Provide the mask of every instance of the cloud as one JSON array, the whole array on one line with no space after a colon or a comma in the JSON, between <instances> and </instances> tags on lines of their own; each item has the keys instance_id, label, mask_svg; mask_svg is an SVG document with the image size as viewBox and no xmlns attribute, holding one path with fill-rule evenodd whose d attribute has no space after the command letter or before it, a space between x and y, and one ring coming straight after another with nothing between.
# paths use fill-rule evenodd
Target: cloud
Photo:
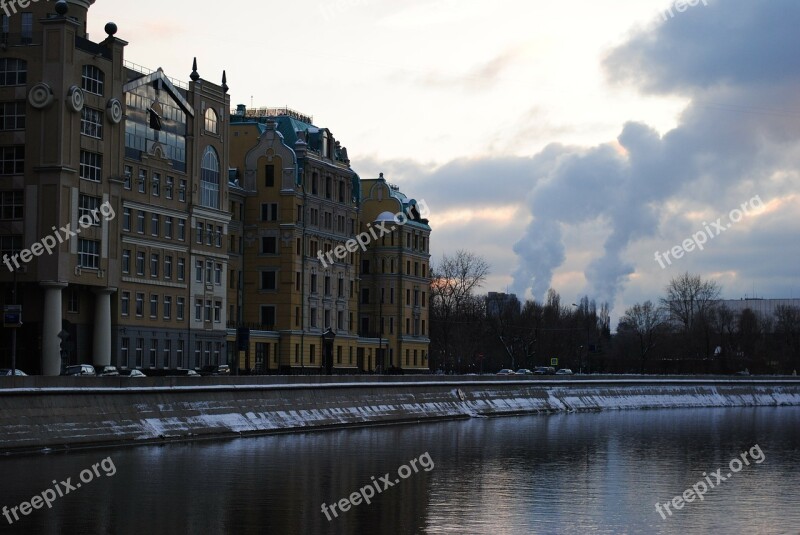
<instances>
[{"instance_id":1,"label":"cloud","mask_svg":"<svg viewBox=\"0 0 800 535\"><path fill-rule=\"evenodd\" d=\"M486 91L496 85L504 73L518 63L523 54L523 49L520 45L508 49L489 60L475 66L466 72L454 75L441 72L429 72L416 77L417 82L426 87L436 89L454 90L474 92Z\"/></svg>"},{"instance_id":2,"label":"cloud","mask_svg":"<svg viewBox=\"0 0 800 535\"><path fill-rule=\"evenodd\" d=\"M612 82L636 85L642 92L690 96L691 101L676 128L662 136L645 124L627 123L615 143L565 151L528 195L528 206L533 219L515 248L520 260L514 275L515 290L541 299L565 258L562 226L600 219L611 231L598 256L585 268L589 294L612 303L634 273L653 258L629 255L635 241L668 233L687 216L684 212L663 216L667 205L686 198L727 211L761 191L779 195L788 186L764 185L762 179L794 167L800 133L800 123L797 119L800 62L793 53L800 41L792 21L800 15L800 5L787 1L770 2L770 7L734 0L688 11L658 26L653 32L641 32L609 54L604 64ZM735 261L704 266L709 273L725 269L744 270L741 255L733 254Z\"/></svg>"}]
</instances>

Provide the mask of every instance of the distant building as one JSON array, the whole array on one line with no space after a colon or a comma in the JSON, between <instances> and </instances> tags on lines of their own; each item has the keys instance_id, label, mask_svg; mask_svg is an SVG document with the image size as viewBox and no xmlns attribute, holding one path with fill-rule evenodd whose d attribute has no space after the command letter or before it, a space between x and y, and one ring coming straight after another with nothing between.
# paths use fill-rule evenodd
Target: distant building
<instances>
[{"instance_id":1,"label":"distant building","mask_svg":"<svg viewBox=\"0 0 800 535\"><path fill-rule=\"evenodd\" d=\"M736 300L720 300L719 304L726 307L736 314L740 313L746 309L749 309L757 314L767 318L775 319L778 306L791 306L800 308L800 299L761 299L757 298L753 299L744 298Z\"/></svg>"},{"instance_id":2,"label":"distant building","mask_svg":"<svg viewBox=\"0 0 800 535\"><path fill-rule=\"evenodd\" d=\"M516 295L496 292L489 292L485 300L486 302L486 312L488 317L497 317L506 314L521 314L521 304Z\"/></svg>"}]
</instances>

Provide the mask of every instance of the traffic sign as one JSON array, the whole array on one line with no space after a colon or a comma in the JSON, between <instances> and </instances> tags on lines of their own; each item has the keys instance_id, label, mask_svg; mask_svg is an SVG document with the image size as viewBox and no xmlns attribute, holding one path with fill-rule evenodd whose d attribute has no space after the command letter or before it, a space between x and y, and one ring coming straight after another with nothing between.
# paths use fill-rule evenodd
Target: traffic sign
<instances>
[{"instance_id":1,"label":"traffic sign","mask_svg":"<svg viewBox=\"0 0 800 535\"><path fill-rule=\"evenodd\" d=\"M5 305L3 309L3 321L4 327L8 327L17 328L22 325L22 305Z\"/></svg>"},{"instance_id":2,"label":"traffic sign","mask_svg":"<svg viewBox=\"0 0 800 535\"><path fill-rule=\"evenodd\" d=\"M558 366L558 358L551 358L550 361L550 365L553 366Z\"/></svg>"}]
</instances>

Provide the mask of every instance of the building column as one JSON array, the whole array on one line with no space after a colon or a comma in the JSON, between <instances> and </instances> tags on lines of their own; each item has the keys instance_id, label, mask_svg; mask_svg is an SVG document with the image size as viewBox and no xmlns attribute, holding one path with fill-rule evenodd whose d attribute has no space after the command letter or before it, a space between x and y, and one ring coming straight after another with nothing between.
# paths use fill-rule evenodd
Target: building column
<instances>
[{"instance_id":1,"label":"building column","mask_svg":"<svg viewBox=\"0 0 800 535\"><path fill-rule=\"evenodd\" d=\"M110 295L116 292L116 288L98 288L93 291L96 295L94 324L93 347L93 364L100 366L107 366L111 364L111 302Z\"/></svg>"},{"instance_id":2,"label":"building column","mask_svg":"<svg viewBox=\"0 0 800 535\"><path fill-rule=\"evenodd\" d=\"M60 346L61 340L58 335L62 329L62 290L68 286L64 283L50 282L43 282L39 284L44 290L45 294L44 299L42 336L42 354L41 371L43 375L58 376L61 372L61 361Z\"/></svg>"}]
</instances>

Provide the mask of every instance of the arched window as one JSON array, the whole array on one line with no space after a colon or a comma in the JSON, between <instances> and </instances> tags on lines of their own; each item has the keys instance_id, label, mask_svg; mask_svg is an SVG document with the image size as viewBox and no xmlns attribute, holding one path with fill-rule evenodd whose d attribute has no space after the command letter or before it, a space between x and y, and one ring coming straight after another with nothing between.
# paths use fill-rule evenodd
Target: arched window
<instances>
[{"instance_id":1,"label":"arched window","mask_svg":"<svg viewBox=\"0 0 800 535\"><path fill-rule=\"evenodd\" d=\"M210 133L217 134L218 132L218 120L217 113L212 108L208 108L205 113L205 130Z\"/></svg>"},{"instance_id":2,"label":"arched window","mask_svg":"<svg viewBox=\"0 0 800 535\"><path fill-rule=\"evenodd\" d=\"M201 168L201 205L204 206L218 209L220 204L220 197L219 193L220 187L220 168L219 159L217 153L212 146L208 146L205 151L202 161Z\"/></svg>"}]
</instances>

